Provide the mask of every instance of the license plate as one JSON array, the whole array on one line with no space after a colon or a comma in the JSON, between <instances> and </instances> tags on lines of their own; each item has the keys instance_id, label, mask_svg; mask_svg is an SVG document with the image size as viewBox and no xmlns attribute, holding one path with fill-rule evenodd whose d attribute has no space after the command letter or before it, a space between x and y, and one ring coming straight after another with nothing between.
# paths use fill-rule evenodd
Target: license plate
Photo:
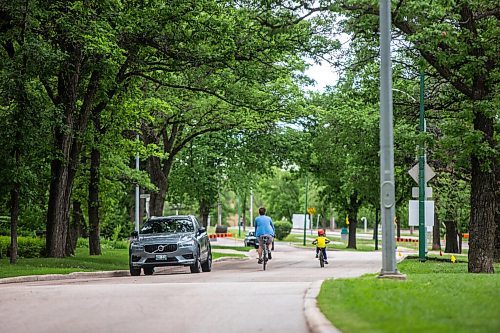
<instances>
[{"instance_id":1,"label":"license plate","mask_svg":"<svg viewBox=\"0 0 500 333\"><path fill-rule=\"evenodd\" d=\"M156 260L167 260L167 255L156 255Z\"/></svg>"}]
</instances>

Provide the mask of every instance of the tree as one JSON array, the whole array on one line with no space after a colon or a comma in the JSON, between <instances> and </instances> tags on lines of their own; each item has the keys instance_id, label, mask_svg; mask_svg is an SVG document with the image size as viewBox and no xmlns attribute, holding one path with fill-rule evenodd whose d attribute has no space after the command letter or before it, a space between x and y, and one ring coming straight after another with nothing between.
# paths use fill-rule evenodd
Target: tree
<instances>
[{"instance_id":1,"label":"tree","mask_svg":"<svg viewBox=\"0 0 500 333\"><path fill-rule=\"evenodd\" d=\"M493 256L496 204L495 186L496 182L495 173L497 166L495 130L495 111L499 107L495 97L498 91L498 9L493 2L474 0L455 2L431 3L416 1L398 2L393 9L392 16L395 32L404 46L398 49L403 52L416 52L443 79L455 90L455 97L468 99L467 107L473 129L469 134L471 140L466 148L469 153L471 168L471 207L469 265L469 272L493 272ZM378 7L373 3L361 0L348 3L340 3L337 8L346 18L342 25L362 39L374 41L373 31L377 31Z\"/></svg>"}]
</instances>

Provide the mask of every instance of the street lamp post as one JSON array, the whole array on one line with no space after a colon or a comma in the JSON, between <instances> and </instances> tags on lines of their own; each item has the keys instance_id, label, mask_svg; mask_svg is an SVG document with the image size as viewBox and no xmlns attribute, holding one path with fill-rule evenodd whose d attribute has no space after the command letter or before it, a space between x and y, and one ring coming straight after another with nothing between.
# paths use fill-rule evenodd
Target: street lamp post
<instances>
[{"instance_id":1,"label":"street lamp post","mask_svg":"<svg viewBox=\"0 0 500 333\"><path fill-rule=\"evenodd\" d=\"M381 57L380 80L380 184L381 216L383 240L382 249L382 269L379 277L403 277L396 269L394 226L393 225L395 206L394 156L393 133L392 86L391 49L390 45L391 41L391 0L380 0L380 53Z\"/></svg>"}]
</instances>

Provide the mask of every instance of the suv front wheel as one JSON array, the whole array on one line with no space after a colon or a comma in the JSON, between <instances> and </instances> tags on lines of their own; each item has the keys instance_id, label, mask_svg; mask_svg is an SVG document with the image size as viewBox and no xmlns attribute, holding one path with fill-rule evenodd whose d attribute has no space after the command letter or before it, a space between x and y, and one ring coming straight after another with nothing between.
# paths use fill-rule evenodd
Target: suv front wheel
<instances>
[{"instance_id":1,"label":"suv front wheel","mask_svg":"<svg viewBox=\"0 0 500 333\"><path fill-rule=\"evenodd\" d=\"M153 275L154 271L154 267L144 267L143 270L145 275Z\"/></svg>"},{"instance_id":2,"label":"suv front wheel","mask_svg":"<svg viewBox=\"0 0 500 333\"><path fill-rule=\"evenodd\" d=\"M211 249L209 249L208 257L207 258L206 262L202 263L201 266L203 272L210 272L212 267L212 258Z\"/></svg>"},{"instance_id":3,"label":"suv front wheel","mask_svg":"<svg viewBox=\"0 0 500 333\"><path fill-rule=\"evenodd\" d=\"M195 257L195 263L191 265L190 264L190 269L191 273L199 273L202 271L200 255L199 250L197 254Z\"/></svg>"},{"instance_id":4,"label":"suv front wheel","mask_svg":"<svg viewBox=\"0 0 500 333\"><path fill-rule=\"evenodd\" d=\"M140 268L136 268L130 267L130 275L133 276L140 276L141 272L141 269Z\"/></svg>"}]
</instances>

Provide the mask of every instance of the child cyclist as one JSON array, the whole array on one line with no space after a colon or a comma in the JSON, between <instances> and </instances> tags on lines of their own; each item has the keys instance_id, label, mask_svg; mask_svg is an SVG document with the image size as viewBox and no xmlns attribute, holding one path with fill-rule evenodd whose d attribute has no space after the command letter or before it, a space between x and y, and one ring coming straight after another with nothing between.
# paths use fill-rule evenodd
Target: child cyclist
<instances>
[{"instance_id":1,"label":"child cyclist","mask_svg":"<svg viewBox=\"0 0 500 333\"><path fill-rule=\"evenodd\" d=\"M319 229L318 232L318 236L313 242L314 245L316 245L316 258L318 258L318 254L320 250L323 252L324 260L325 264L328 264L327 258L326 245L326 244L330 243L330 239L329 241L325 236L325 232L323 229Z\"/></svg>"}]
</instances>

